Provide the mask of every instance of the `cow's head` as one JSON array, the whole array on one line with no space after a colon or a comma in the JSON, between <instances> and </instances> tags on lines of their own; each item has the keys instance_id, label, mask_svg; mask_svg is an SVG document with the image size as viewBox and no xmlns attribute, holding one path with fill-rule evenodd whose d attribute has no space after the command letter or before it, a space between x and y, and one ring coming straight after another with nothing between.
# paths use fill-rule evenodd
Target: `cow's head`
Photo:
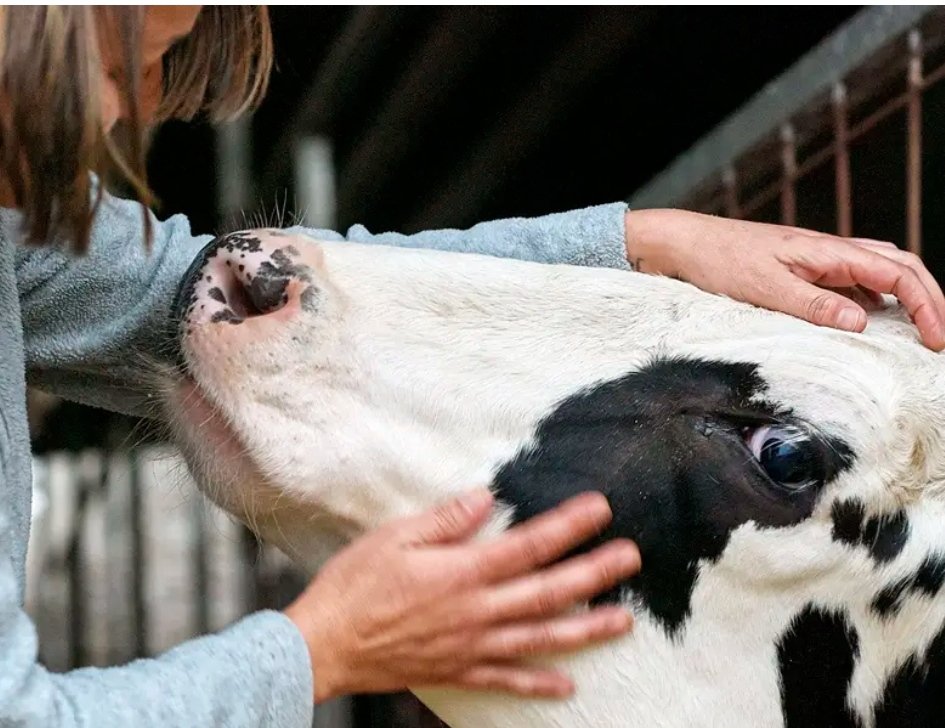
<instances>
[{"instance_id":1,"label":"cow's head","mask_svg":"<svg viewBox=\"0 0 945 728\"><path fill-rule=\"evenodd\" d=\"M561 660L580 689L575 701L551 703L440 691L422 695L453 726L843 726L942 725L945 721L945 371L942 359L923 348L896 308L874 316L865 335L845 334L699 292L683 283L636 274L521 263L484 257L312 241L269 230L230 235L209 245L182 289L178 312L185 371L168 398L168 413L201 486L209 496L303 563L313 565L327 550L388 519L420 510L463 488L489 481L500 503L492 529L536 513L583 489L602 489L616 514L610 532L637 540L643 555L643 574L606 598L632 602L638 621L632 636Z\"/></svg>"}]
</instances>

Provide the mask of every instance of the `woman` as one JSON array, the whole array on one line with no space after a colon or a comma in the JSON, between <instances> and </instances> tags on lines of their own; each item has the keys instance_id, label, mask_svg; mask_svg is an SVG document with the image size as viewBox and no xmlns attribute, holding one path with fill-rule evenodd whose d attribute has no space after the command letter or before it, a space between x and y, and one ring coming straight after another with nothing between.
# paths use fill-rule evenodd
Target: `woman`
<instances>
[{"instance_id":1,"label":"woman","mask_svg":"<svg viewBox=\"0 0 945 728\"><path fill-rule=\"evenodd\" d=\"M435 684L508 690L525 695L566 696L572 688L566 677L520 662L531 654L572 649L626 632L630 616L612 606L563 617L569 608L636 572L640 560L633 544L616 542L554 567L543 568L604 527L611 514L601 496L587 495L486 544L468 542L489 513L490 496L481 491L365 536L334 557L288 610L252 615L219 634L192 641L159 658L116 668L51 675L36 664L36 633L21 608L30 498L29 448L25 412L25 380L80 401L142 415L149 411L140 354L160 358L163 327L177 282L208 237L193 235L180 215L160 223L133 203L99 193L88 176L109 158L146 201L142 129L169 117L231 116L255 104L263 93L272 59L266 11L258 8L99 8L34 6L4 9L0 77L0 166L6 210L0 222L0 724L18 726L309 726L312 702L347 693ZM728 221L676 211L633 211L617 203L539 219L487 223L464 232L372 236L360 227L349 231L349 240L486 252L538 260L630 267L685 278L704 288L852 331L865 327L865 311L848 298L821 287L893 293L907 306L928 346L945 347L945 305L940 288L917 260L884 243L850 241L800 230ZM106 134L119 119L127 124L127 148L122 155ZM438 574L444 570L463 575L463 587L445 595ZM342 238L335 233L317 231L319 238Z\"/></svg>"}]
</instances>

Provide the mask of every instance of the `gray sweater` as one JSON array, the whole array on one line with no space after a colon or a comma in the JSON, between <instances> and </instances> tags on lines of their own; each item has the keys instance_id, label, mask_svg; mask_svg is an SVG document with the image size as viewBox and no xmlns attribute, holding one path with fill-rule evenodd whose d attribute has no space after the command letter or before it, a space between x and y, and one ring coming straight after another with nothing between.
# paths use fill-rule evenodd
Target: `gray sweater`
<instances>
[{"instance_id":1,"label":"gray sweater","mask_svg":"<svg viewBox=\"0 0 945 728\"><path fill-rule=\"evenodd\" d=\"M107 728L227 726L240 727L308 728L311 722L313 681L306 646L294 625L279 612L263 612L248 616L220 633L190 641L157 658L108 669L87 668L54 675L37 664L37 632L23 609L25 551L28 540L31 496L30 454L25 405L26 382L71 399L126 413L147 414L150 407L142 383L142 355L159 356L169 308L180 277L209 236L193 236L183 215L155 223L152 254L144 253L140 206L108 196L95 220L90 254L77 259L52 248L30 249L18 245L18 218L12 211L0 211L0 728L71 726ZM304 231L317 238L481 253L552 263L625 267L623 205L618 203L534 219L515 219L481 224L465 231L436 231L407 236L390 233L375 236L359 225L350 229L346 237L330 231Z\"/></svg>"}]
</instances>

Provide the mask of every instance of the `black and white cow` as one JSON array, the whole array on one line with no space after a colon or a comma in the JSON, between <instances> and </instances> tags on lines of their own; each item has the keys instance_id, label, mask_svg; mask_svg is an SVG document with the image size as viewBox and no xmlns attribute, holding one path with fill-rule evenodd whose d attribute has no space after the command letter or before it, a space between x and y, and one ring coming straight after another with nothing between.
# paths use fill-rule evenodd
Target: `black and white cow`
<instances>
[{"instance_id":1,"label":"black and white cow","mask_svg":"<svg viewBox=\"0 0 945 728\"><path fill-rule=\"evenodd\" d=\"M181 292L178 313L186 377L174 373L166 409L194 473L207 495L295 558L312 567L346 540L395 516L416 512L469 485L490 481L500 503L491 532L548 508L579 490L600 489L608 496L616 518L607 534L633 538L642 548L644 571L606 598L631 604L638 620L632 635L560 660L579 687L576 700L552 702L443 690L421 692L421 698L455 728L758 726L878 728L945 724L945 360L920 346L912 328L895 307L873 316L864 336L830 330L707 294L676 281L623 272L531 264L476 256L312 241L271 230L225 236L207 248Z\"/></svg>"}]
</instances>

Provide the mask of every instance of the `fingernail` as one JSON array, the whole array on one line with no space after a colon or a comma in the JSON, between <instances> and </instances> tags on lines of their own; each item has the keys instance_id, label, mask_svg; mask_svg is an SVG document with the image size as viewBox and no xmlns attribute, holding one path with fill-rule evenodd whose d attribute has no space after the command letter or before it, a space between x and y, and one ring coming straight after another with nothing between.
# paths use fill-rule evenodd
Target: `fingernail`
<instances>
[{"instance_id":1,"label":"fingernail","mask_svg":"<svg viewBox=\"0 0 945 728\"><path fill-rule=\"evenodd\" d=\"M633 615L628 609L617 607L608 617L607 622L610 629L617 633L623 633L630 630L633 624Z\"/></svg>"},{"instance_id":2,"label":"fingernail","mask_svg":"<svg viewBox=\"0 0 945 728\"><path fill-rule=\"evenodd\" d=\"M557 695L563 698L571 697L575 691L575 687L572 681L568 678L564 678L561 683L556 687Z\"/></svg>"},{"instance_id":3,"label":"fingernail","mask_svg":"<svg viewBox=\"0 0 945 728\"><path fill-rule=\"evenodd\" d=\"M845 308L838 314L837 323L838 328L848 331L857 331L860 318L860 312L855 309Z\"/></svg>"}]
</instances>

